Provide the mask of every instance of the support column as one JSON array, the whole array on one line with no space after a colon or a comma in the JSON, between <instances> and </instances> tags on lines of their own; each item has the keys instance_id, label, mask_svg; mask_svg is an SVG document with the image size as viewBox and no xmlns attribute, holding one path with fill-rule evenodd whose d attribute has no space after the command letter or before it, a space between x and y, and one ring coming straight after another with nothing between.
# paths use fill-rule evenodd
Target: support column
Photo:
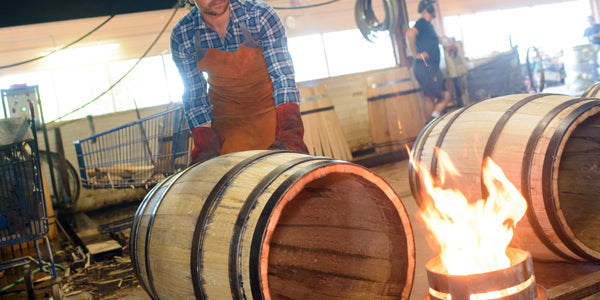
<instances>
[{"instance_id":1,"label":"support column","mask_svg":"<svg viewBox=\"0 0 600 300\"><path fill-rule=\"evenodd\" d=\"M405 37L405 32L408 28L408 15L405 0L390 0L393 1L397 1L397 6L400 10L398 16L398 25L394 30L390 30L390 35L392 42L393 47L397 66L409 67L409 65L406 53L406 49L407 49Z\"/></svg>"},{"instance_id":2,"label":"support column","mask_svg":"<svg viewBox=\"0 0 600 300\"><path fill-rule=\"evenodd\" d=\"M434 20L436 25L438 36L443 37L441 36L445 36L445 31L442 12L441 11L440 2L439 0L435 2L435 12L436 16ZM590 0L593 1L598 1L596 0Z\"/></svg>"},{"instance_id":3,"label":"support column","mask_svg":"<svg viewBox=\"0 0 600 300\"><path fill-rule=\"evenodd\" d=\"M599 19L600 21L600 0L590 0L591 15L595 17L595 19L597 23Z\"/></svg>"}]
</instances>

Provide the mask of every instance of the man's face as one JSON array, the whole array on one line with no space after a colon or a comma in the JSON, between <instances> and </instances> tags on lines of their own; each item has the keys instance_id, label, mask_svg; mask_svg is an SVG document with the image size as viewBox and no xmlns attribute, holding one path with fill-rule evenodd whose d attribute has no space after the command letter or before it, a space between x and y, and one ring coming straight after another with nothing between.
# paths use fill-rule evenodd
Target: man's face
<instances>
[{"instance_id":1,"label":"man's face","mask_svg":"<svg viewBox=\"0 0 600 300\"><path fill-rule=\"evenodd\" d=\"M226 12L229 6L229 0L193 0L198 8L200 9L201 13L215 16L219 16Z\"/></svg>"}]
</instances>

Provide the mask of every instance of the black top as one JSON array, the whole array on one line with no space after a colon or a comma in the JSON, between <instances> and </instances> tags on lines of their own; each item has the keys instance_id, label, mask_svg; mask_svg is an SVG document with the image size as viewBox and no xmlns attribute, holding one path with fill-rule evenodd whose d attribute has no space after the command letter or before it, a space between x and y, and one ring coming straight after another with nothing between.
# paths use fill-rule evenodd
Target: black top
<instances>
[{"instance_id":1,"label":"black top","mask_svg":"<svg viewBox=\"0 0 600 300\"><path fill-rule=\"evenodd\" d=\"M421 18L415 23L414 28L418 29L418 34L416 37L416 47L417 53L426 52L429 54L429 59L427 59L427 63L432 65L439 66L440 60L439 39L433 25L428 21L423 18ZM420 57L415 57L416 62L423 62Z\"/></svg>"}]
</instances>

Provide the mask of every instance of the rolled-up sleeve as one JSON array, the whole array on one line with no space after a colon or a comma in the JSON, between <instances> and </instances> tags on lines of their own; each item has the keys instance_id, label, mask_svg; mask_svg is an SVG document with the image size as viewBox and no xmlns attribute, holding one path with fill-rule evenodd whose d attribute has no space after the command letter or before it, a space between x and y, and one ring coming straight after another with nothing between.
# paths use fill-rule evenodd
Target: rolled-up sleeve
<instances>
[{"instance_id":1,"label":"rolled-up sleeve","mask_svg":"<svg viewBox=\"0 0 600 300\"><path fill-rule=\"evenodd\" d=\"M263 55L265 59L272 82L274 90L273 95L276 106L286 103L299 103L299 92L296 86L295 80L293 63L288 49L287 40L285 33L285 29L279 17L271 7L267 7L260 17L260 44L263 49Z\"/></svg>"},{"instance_id":2,"label":"rolled-up sleeve","mask_svg":"<svg viewBox=\"0 0 600 300\"><path fill-rule=\"evenodd\" d=\"M213 108L208 97L206 81L197 67L196 63L195 50L191 29L186 30L185 26L175 26L171 34L170 44L173 61L177 67L183 81L184 91L182 96L182 100L187 121L190 128L194 128L212 122L212 114Z\"/></svg>"}]
</instances>

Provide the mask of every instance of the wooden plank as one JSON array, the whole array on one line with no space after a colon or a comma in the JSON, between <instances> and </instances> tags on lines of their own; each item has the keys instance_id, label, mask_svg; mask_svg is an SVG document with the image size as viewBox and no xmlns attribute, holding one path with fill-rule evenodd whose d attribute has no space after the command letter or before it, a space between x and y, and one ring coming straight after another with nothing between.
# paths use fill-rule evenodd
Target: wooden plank
<instances>
[{"instance_id":1,"label":"wooden plank","mask_svg":"<svg viewBox=\"0 0 600 300\"><path fill-rule=\"evenodd\" d=\"M590 274L585 275L565 283L559 285L552 288L548 290L548 298L552 300L576 300L599 293L600 293L600 270Z\"/></svg>"}]
</instances>

